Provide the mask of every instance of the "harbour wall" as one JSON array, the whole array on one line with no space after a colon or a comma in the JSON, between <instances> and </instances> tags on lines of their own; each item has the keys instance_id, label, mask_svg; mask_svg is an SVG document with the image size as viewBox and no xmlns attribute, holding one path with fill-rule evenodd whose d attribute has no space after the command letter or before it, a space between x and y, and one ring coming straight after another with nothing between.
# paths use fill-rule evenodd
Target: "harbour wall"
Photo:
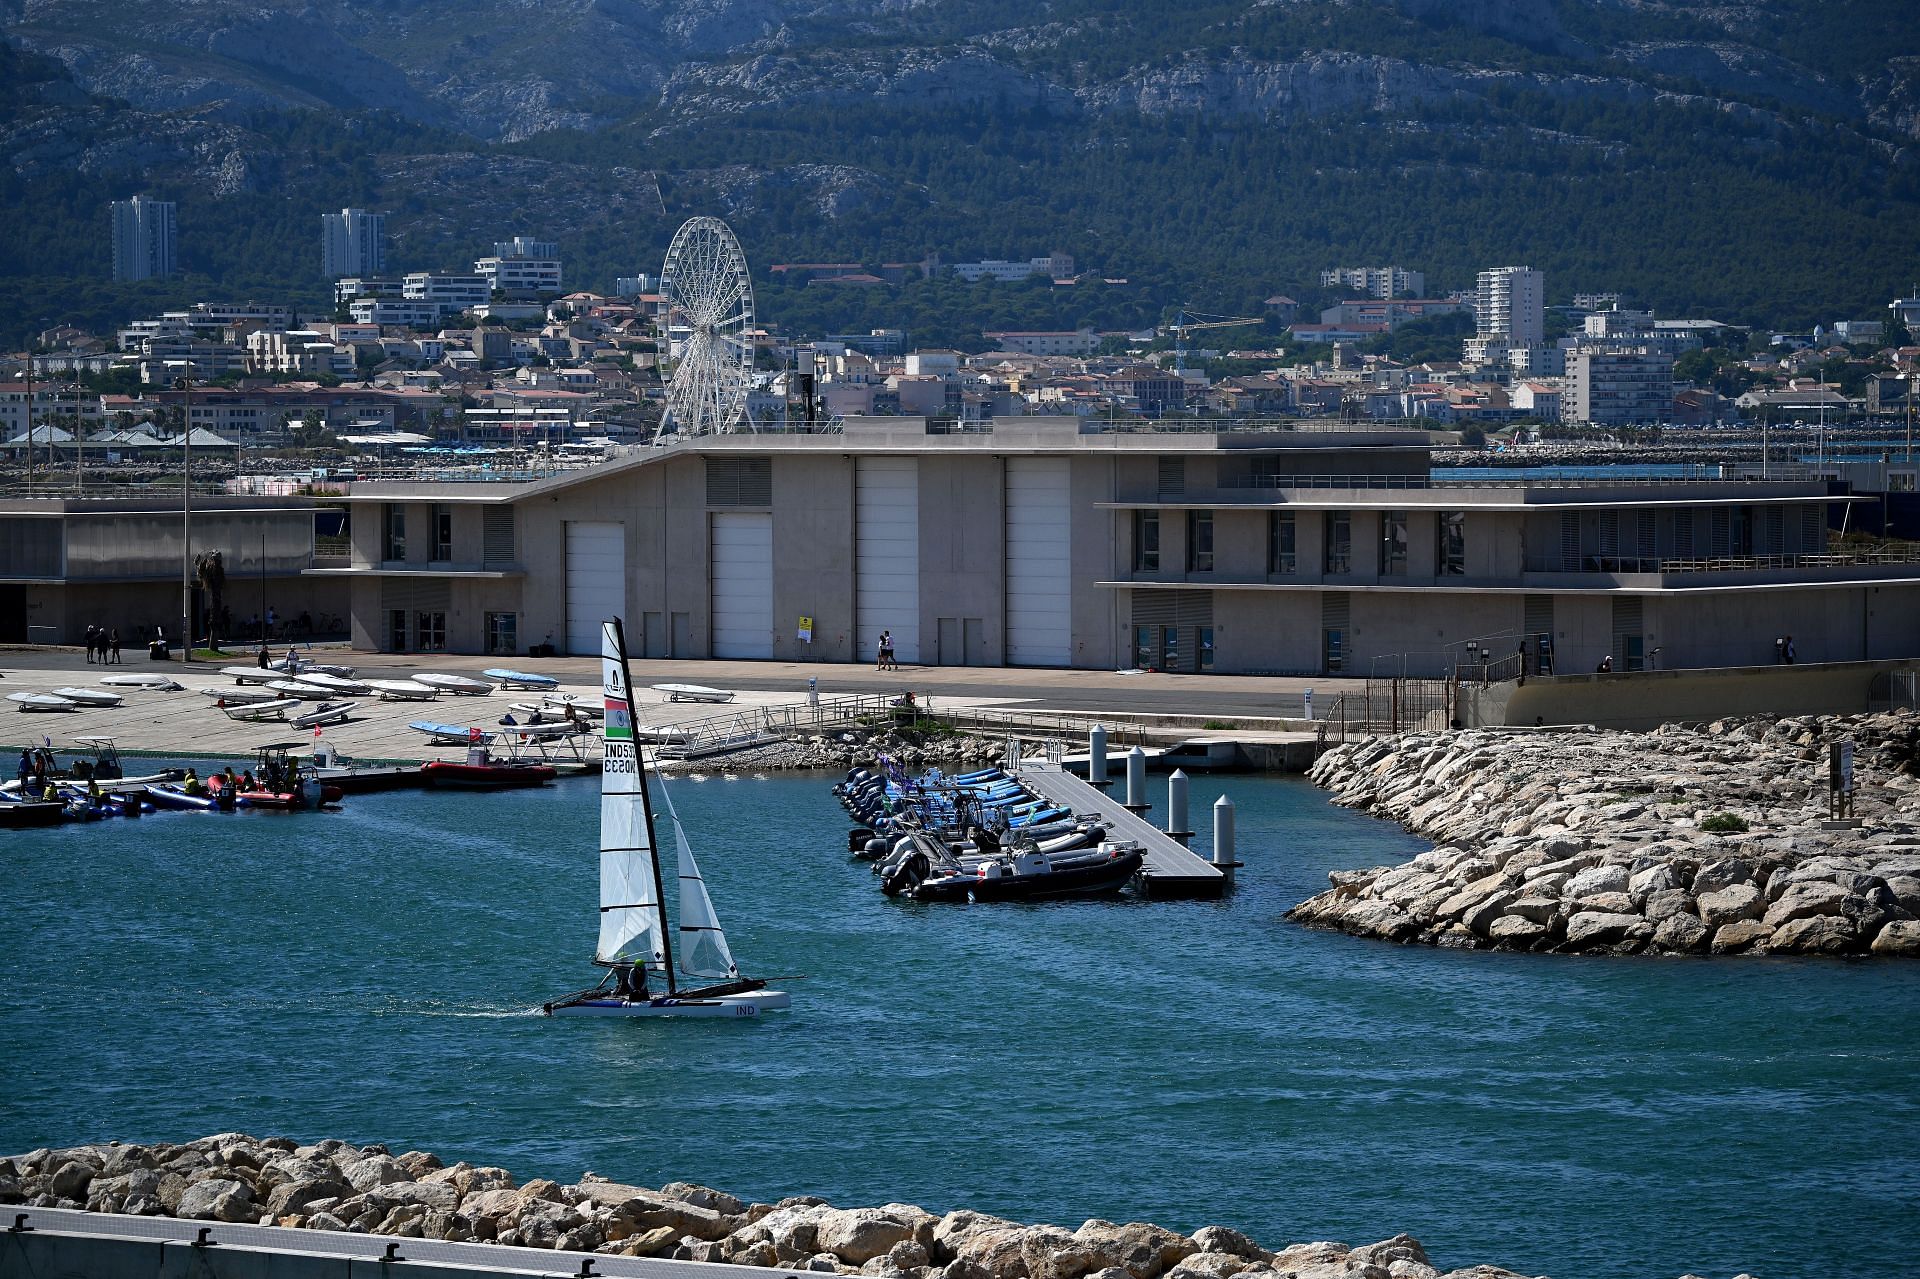
<instances>
[{"instance_id":1,"label":"harbour wall","mask_svg":"<svg viewBox=\"0 0 1920 1279\"><path fill-rule=\"evenodd\" d=\"M1652 730L1664 723L1705 721L1756 715L1790 716L1852 714L1869 710L1869 699L1889 675L1917 669L1911 661L1890 660L1745 667L1556 675L1478 686L1462 684L1459 702L1462 727L1482 727L1584 724L1609 729Z\"/></svg>"}]
</instances>

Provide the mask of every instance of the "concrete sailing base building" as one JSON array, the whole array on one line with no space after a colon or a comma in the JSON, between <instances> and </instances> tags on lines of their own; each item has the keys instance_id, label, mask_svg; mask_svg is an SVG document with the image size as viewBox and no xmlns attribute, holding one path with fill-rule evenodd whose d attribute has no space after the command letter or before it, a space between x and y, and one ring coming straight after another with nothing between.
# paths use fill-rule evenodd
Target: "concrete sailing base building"
<instances>
[{"instance_id":1,"label":"concrete sailing base building","mask_svg":"<svg viewBox=\"0 0 1920 1279\"><path fill-rule=\"evenodd\" d=\"M1768 664L1789 632L1802 663L1920 656L1920 564L1836 551L1828 527L1859 501L1816 481L1744 480L1608 483L1450 481L1431 470L1425 433L1338 425L1221 432L1126 430L1072 418L999 419L984 430L951 431L911 418L854 418L841 433L717 435L644 450L618 461L525 484L376 482L351 486L351 564L309 570L348 581L353 644L366 649L512 655L547 642L559 652L594 653L601 618L624 615L636 655L852 662L872 658L879 632L891 630L901 663L1332 675L1435 674L1523 649L1529 672L1588 672L1608 656L1617 670Z\"/></svg>"}]
</instances>

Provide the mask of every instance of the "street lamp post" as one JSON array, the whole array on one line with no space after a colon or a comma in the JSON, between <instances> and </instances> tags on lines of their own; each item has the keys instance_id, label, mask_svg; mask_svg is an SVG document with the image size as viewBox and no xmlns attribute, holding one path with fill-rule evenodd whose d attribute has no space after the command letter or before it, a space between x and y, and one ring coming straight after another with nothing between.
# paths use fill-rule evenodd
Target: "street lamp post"
<instances>
[{"instance_id":1,"label":"street lamp post","mask_svg":"<svg viewBox=\"0 0 1920 1279\"><path fill-rule=\"evenodd\" d=\"M191 376L183 376L175 380L175 387L183 393L182 469L183 552L182 557L181 599L182 619L182 662L190 662L192 649L191 602L192 549L191 532L190 446L191 436Z\"/></svg>"}]
</instances>

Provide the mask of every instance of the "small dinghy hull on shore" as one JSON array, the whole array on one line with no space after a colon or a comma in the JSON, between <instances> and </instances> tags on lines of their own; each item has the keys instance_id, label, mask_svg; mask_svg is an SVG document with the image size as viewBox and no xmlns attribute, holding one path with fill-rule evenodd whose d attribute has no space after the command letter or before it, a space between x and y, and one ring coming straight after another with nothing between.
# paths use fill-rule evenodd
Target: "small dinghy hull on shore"
<instances>
[{"instance_id":1,"label":"small dinghy hull on shore","mask_svg":"<svg viewBox=\"0 0 1920 1279\"><path fill-rule=\"evenodd\" d=\"M413 682L441 691L463 696L482 696L490 694L495 686L489 681L453 674L424 673L413 676Z\"/></svg>"},{"instance_id":2,"label":"small dinghy hull on shore","mask_svg":"<svg viewBox=\"0 0 1920 1279\"><path fill-rule=\"evenodd\" d=\"M16 704L19 710L24 713L51 713L74 712L80 709L78 704L66 698L48 693L22 692L8 695L8 700Z\"/></svg>"},{"instance_id":3,"label":"small dinghy hull on shore","mask_svg":"<svg viewBox=\"0 0 1920 1279\"><path fill-rule=\"evenodd\" d=\"M735 692L705 686L667 683L652 685L653 691L665 693L669 702L692 702L725 703L733 701L736 696Z\"/></svg>"},{"instance_id":4,"label":"small dinghy hull on shore","mask_svg":"<svg viewBox=\"0 0 1920 1279\"><path fill-rule=\"evenodd\" d=\"M181 691L183 686L166 676L140 673L108 675L98 680L103 685L134 688L152 691Z\"/></svg>"},{"instance_id":5,"label":"small dinghy hull on shore","mask_svg":"<svg viewBox=\"0 0 1920 1279\"><path fill-rule=\"evenodd\" d=\"M555 678L544 675L522 672L504 668L495 668L482 671L483 675L497 682L502 689L544 690L557 689L559 681Z\"/></svg>"},{"instance_id":6,"label":"small dinghy hull on shore","mask_svg":"<svg viewBox=\"0 0 1920 1279\"><path fill-rule=\"evenodd\" d=\"M381 700L400 701L432 701L437 699L438 691L433 687L411 680L395 680L371 679L364 682Z\"/></svg>"}]
</instances>

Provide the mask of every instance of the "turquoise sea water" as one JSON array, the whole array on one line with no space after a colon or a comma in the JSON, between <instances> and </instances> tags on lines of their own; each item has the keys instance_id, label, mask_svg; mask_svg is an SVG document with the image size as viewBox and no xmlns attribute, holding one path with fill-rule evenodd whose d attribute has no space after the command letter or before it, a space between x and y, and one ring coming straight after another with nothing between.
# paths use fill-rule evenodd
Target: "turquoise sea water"
<instances>
[{"instance_id":1,"label":"turquoise sea water","mask_svg":"<svg viewBox=\"0 0 1920 1279\"><path fill-rule=\"evenodd\" d=\"M1196 816L1223 790L1239 803L1243 884L1228 902L935 908L890 902L843 852L845 820L818 777L676 783L674 792L743 965L757 973L801 973L793 1011L752 1023L556 1021L523 1014L535 1002L585 984L595 919L596 790L589 782L503 796L365 795L335 815L175 815L0 837L0 1152L100 1138L179 1139L224 1130L375 1141L569 1179L585 1169L644 1183L693 1179L764 1199L814 1192L846 1205L902 1200L1074 1224L1089 1216L1242 1227L1265 1242L1417 1235L1444 1267L1486 1261L1567 1279L1755 1273L1763 1278L1892 1274L1920 1252L1920 967L1877 962L1601 960L1408 950L1295 928L1282 911L1324 885L1325 870L1399 860L1419 846L1398 830L1335 808L1296 779L1196 779Z\"/></svg>"}]
</instances>

